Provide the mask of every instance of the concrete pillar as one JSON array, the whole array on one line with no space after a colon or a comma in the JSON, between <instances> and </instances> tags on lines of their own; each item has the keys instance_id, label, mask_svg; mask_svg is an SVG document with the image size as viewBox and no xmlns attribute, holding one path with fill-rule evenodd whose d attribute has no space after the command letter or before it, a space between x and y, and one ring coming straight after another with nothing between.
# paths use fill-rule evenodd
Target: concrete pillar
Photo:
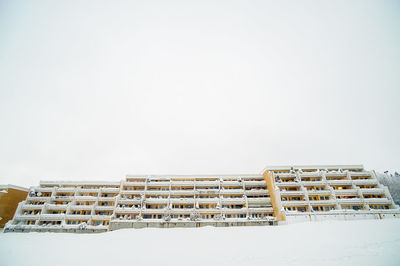
<instances>
[{"instance_id":1,"label":"concrete pillar","mask_svg":"<svg viewBox=\"0 0 400 266\"><path fill-rule=\"evenodd\" d=\"M273 172L266 170L263 175L265 182L266 180L267 187L273 208L274 212L274 216L275 216L278 222L286 221L286 216L284 211L282 205L279 189L276 185L275 183L274 176Z\"/></svg>"}]
</instances>

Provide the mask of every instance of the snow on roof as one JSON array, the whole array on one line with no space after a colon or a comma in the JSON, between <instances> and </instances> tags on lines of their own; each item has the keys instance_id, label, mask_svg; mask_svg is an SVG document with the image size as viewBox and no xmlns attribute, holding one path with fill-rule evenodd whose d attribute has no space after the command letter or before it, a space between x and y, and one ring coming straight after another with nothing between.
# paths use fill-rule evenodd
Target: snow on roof
<instances>
[{"instance_id":1,"label":"snow on roof","mask_svg":"<svg viewBox=\"0 0 400 266\"><path fill-rule=\"evenodd\" d=\"M108 181L40 181L40 185L55 185L59 184L68 185L120 185L120 181L116 182Z\"/></svg>"},{"instance_id":2,"label":"snow on roof","mask_svg":"<svg viewBox=\"0 0 400 266\"><path fill-rule=\"evenodd\" d=\"M126 178L221 178L227 178L248 177L259 177L263 175L257 174L205 174L203 175L199 174L193 175L194 174L184 175L167 174L155 175L132 175L128 174L130 175L126 175Z\"/></svg>"},{"instance_id":3,"label":"snow on roof","mask_svg":"<svg viewBox=\"0 0 400 266\"><path fill-rule=\"evenodd\" d=\"M264 168L264 171L269 170L289 170L293 168L294 169L307 169L311 170L326 169L330 170L341 169L349 169L360 170L364 170L364 166L362 165L286 165L282 166L268 166Z\"/></svg>"},{"instance_id":4,"label":"snow on roof","mask_svg":"<svg viewBox=\"0 0 400 266\"><path fill-rule=\"evenodd\" d=\"M18 186L9 184L5 185L0 185L0 189L8 191L6 190L11 189L26 191L27 192L30 190L27 188Z\"/></svg>"}]
</instances>

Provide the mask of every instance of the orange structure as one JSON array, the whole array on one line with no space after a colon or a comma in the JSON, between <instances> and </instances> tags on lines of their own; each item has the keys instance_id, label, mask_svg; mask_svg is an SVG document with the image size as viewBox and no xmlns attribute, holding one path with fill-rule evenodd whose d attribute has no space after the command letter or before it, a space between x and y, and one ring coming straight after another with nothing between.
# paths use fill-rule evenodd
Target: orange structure
<instances>
[{"instance_id":1,"label":"orange structure","mask_svg":"<svg viewBox=\"0 0 400 266\"><path fill-rule=\"evenodd\" d=\"M3 228L8 221L12 219L17 208L19 202L25 200L28 194L28 189L26 188L16 186L12 185L0 185L0 228Z\"/></svg>"}]
</instances>

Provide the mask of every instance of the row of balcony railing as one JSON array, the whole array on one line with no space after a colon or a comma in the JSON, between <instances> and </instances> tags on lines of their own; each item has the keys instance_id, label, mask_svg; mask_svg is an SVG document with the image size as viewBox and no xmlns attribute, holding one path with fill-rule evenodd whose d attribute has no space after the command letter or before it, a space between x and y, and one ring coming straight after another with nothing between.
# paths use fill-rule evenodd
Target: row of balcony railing
<instances>
[{"instance_id":1,"label":"row of balcony railing","mask_svg":"<svg viewBox=\"0 0 400 266\"><path fill-rule=\"evenodd\" d=\"M143 191L131 190L133 191L125 190L121 191L120 195L123 197L125 195L161 195L159 196L166 195L214 195L220 194L225 195L237 195L241 194L252 195L263 194L268 195L268 189L251 189L247 190L239 189L225 189L221 190L211 189L197 189L195 190L169 190L165 191L159 190L154 191L148 190ZM94 200L103 201L114 201L116 198L116 196L106 196L108 197L100 196L87 196L73 195L69 196L61 195L53 195L51 196L28 196L26 200L35 201L42 201L46 202L53 201L70 201L74 200L81 201L96 201Z\"/></svg>"},{"instance_id":2,"label":"row of balcony railing","mask_svg":"<svg viewBox=\"0 0 400 266\"><path fill-rule=\"evenodd\" d=\"M207 184L221 184L219 183L235 185L242 183L251 184L257 184L261 182L265 182L262 176L257 177L247 177L225 178L214 178L213 180L209 180L213 178L195 179L197 178L184 178L180 179L168 178L163 179L145 178L132 178L122 182L123 185L136 185L140 186L145 184L158 186L167 185L182 185L184 186L188 184L202 185ZM52 189L54 188L65 191L70 191L70 189L78 189L88 191L92 189L95 190L102 189L100 190L106 191L104 190L114 191L120 187L120 182L96 182L96 184L87 183L83 182L67 182L47 181L43 181L39 184L41 189Z\"/></svg>"},{"instance_id":3,"label":"row of balcony railing","mask_svg":"<svg viewBox=\"0 0 400 266\"><path fill-rule=\"evenodd\" d=\"M297 177L297 176L306 178L311 177L319 177L323 175L328 176L341 176L346 177L348 173L351 177L371 177L371 172L365 171L358 172L346 171L339 172L337 171L327 171L329 172L323 171L305 172L301 172L303 173L296 171L298 172L286 173L275 173L274 175L277 177L284 178Z\"/></svg>"},{"instance_id":4,"label":"row of balcony railing","mask_svg":"<svg viewBox=\"0 0 400 266\"><path fill-rule=\"evenodd\" d=\"M286 182L276 183L278 187L283 187L300 186L301 183L304 186L321 186L326 184L333 185L353 185L351 184L358 185L378 185L378 180L374 179L367 179L363 180L363 179L356 180L342 179L344 180L340 180L312 181L298 181L300 182L292 181Z\"/></svg>"},{"instance_id":5,"label":"row of balcony railing","mask_svg":"<svg viewBox=\"0 0 400 266\"><path fill-rule=\"evenodd\" d=\"M273 207L263 206L257 207L229 208L188 208L184 209L178 208L150 209L120 208L116 208L114 213L108 215L96 214L28 214L21 214L15 216L15 220L37 220L48 221L71 220L90 220L88 219L97 220L109 220L117 214L185 214L190 214L195 212L200 214L205 213L213 214L230 213L273 213Z\"/></svg>"},{"instance_id":6,"label":"row of balcony railing","mask_svg":"<svg viewBox=\"0 0 400 266\"><path fill-rule=\"evenodd\" d=\"M301 206L310 204L313 205L327 205L346 204L370 204L368 205L375 204L384 204L391 205L392 203L391 199L385 198L352 198L344 199L336 198L338 199L320 200L306 200L306 199L282 201L283 206Z\"/></svg>"},{"instance_id":7,"label":"row of balcony railing","mask_svg":"<svg viewBox=\"0 0 400 266\"><path fill-rule=\"evenodd\" d=\"M385 189L383 188L370 188L366 189L360 189L361 193L364 195L384 195L385 193ZM351 195L358 194L358 189L338 189L333 191L336 193L334 194L339 195ZM327 189L317 190L308 190L307 188L307 194L310 195L327 195L331 194L332 191ZM302 190L294 191L287 190L283 190L285 191L280 191L281 196L290 196L303 195L306 193Z\"/></svg>"}]
</instances>

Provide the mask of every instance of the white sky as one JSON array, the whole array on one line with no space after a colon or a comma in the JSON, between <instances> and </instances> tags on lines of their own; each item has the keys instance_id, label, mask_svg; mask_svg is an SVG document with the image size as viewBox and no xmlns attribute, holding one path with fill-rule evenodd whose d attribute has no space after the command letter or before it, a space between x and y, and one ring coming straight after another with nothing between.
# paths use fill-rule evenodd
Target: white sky
<instances>
[{"instance_id":1,"label":"white sky","mask_svg":"<svg viewBox=\"0 0 400 266\"><path fill-rule=\"evenodd\" d=\"M0 182L26 186L37 185L40 180L120 180L127 174L159 174L260 173L266 165L288 164L364 164L368 169L387 170L399 169L400 155L400 1L110 1L13 1L0 1Z\"/></svg>"}]
</instances>

